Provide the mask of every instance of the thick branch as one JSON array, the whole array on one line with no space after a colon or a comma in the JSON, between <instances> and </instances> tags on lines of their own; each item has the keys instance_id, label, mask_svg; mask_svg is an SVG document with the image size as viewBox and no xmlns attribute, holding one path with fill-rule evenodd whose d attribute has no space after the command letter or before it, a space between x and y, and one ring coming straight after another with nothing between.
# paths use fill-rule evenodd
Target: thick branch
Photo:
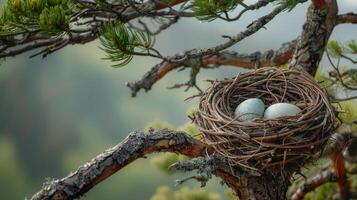
<instances>
[{"instance_id":1,"label":"thick branch","mask_svg":"<svg viewBox=\"0 0 357 200\"><path fill-rule=\"evenodd\" d=\"M165 130L159 132L151 133L135 132L131 134L121 143L107 150L82 166L76 171L64 178L45 183L41 191L34 195L31 199L34 200L51 200L49 199L64 200L78 198L84 194L97 184L107 178L133 161L146 155L155 152L166 151L179 153L191 157L196 157L204 155L206 148L204 144L182 132Z\"/></svg>"},{"instance_id":2,"label":"thick branch","mask_svg":"<svg viewBox=\"0 0 357 200\"><path fill-rule=\"evenodd\" d=\"M336 24L337 12L337 5L336 0L323 0L323 7L311 5L308 12L306 21L303 26L303 31L299 38L294 54L290 63L290 68L296 68L294 69L304 70L313 75L314 75L319 65L321 59L324 53L325 47L334 28Z\"/></svg>"},{"instance_id":3,"label":"thick branch","mask_svg":"<svg viewBox=\"0 0 357 200\"><path fill-rule=\"evenodd\" d=\"M339 15L337 19L337 24L342 24L349 23L356 24L357 22L357 13L347 13L345 14Z\"/></svg>"},{"instance_id":4,"label":"thick branch","mask_svg":"<svg viewBox=\"0 0 357 200\"><path fill-rule=\"evenodd\" d=\"M236 52L232 51L225 51L217 53L211 56L207 56L201 59L202 64L207 65L213 65L217 67L223 65L227 65L246 68L256 68L268 66L277 66L282 65L287 63L291 57L294 50L296 44L296 40L283 44L279 49L275 50L270 50L263 52L257 52L249 54L240 54ZM146 91L150 90L153 85L171 71L181 67L186 63L173 63L166 61L164 61L156 65L139 80L135 82L129 83L127 85L131 90L133 96L136 96L137 92L143 89Z\"/></svg>"}]
</instances>

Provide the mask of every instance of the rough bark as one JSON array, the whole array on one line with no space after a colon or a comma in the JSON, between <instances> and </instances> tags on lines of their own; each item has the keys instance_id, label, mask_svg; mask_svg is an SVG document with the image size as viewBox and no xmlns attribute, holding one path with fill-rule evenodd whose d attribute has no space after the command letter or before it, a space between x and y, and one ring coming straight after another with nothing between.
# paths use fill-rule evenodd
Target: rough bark
<instances>
[{"instance_id":1,"label":"rough bark","mask_svg":"<svg viewBox=\"0 0 357 200\"><path fill-rule=\"evenodd\" d=\"M277 173L265 173L260 176L249 174L242 174L239 180L238 188L236 190L240 199L245 200L287 200L286 193L290 184L290 174L283 172L279 172Z\"/></svg>"},{"instance_id":2,"label":"rough bark","mask_svg":"<svg viewBox=\"0 0 357 200\"><path fill-rule=\"evenodd\" d=\"M137 159L154 152L167 151L179 153L191 157L195 157L202 156L206 149L205 145L201 142L189 136L185 132L170 131L166 130L166 131L155 132L151 133L135 132L131 134L121 143L107 150L90 161L81 166L78 170L72 173L68 176L64 178L50 181L44 184L42 190L33 196L30 200L63 200L79 198L97 184Z\"/></svg>"},{"instance_id":3,"label":"rough bark","mask_svg":"<svg viewBox=\"0 0 357 200\"><path fill-rule=\"evenodd\" d=\"M290 68L293 68L306 71L313 75L315 74L325 49L325 47L332 32L336 24L337 14L338 10L336 0L325 0L325 3L323 7L318 7L313 4L309 8L306 21L303 26L302 34L301 34L291 61L290 64Z\"/></svg>"}]
</instances>

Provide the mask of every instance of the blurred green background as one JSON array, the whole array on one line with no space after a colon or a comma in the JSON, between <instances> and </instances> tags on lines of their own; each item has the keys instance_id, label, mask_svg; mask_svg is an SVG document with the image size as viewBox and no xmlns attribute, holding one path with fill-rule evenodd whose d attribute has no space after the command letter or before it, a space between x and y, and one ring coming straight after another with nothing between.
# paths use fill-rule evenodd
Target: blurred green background
<instances>
[{"instance_id":1,"label":"blurred green background","mask_svg":"<svg viewBox=\"0 0 357 200\"><path fill-rule=\"evenodd\" d=\"M174 84L187 81L189 72L171 73L156 85L149 93L140 92L136 98L130 97L130 92L124 83L138 79L158 61L154 59L135 57L132 63L121 69L110 68L111 63L103 60L104 54L98 47L98 41L82 46L71 46L52 55L45 59L38 58L28 59L29 54L7 59L0 67L0 199L9 200L23 199L31 196L40 189L46 178L59 178L65 176L80 165L126 137L131 131L143 129L154 122L163 121L171 124L177 128L188 122L187 111L198 105L196 100L186 102L183 100L195 92L185 92L181 89L171 90L165 88ZM142 159L135 162L90 191L83 199L94 200L126 199L131 200L151 199L158 187L162 191L179 190L181 186L174 187L175 179L186 177L190 174L176 174L168 176L151 165L149 159ZM229 23L218 20L208 24L194 19L184 19L170 29L158 36L156 45L166 56L180 51L196 47L209 47L225 40L220 35L232 35L245 28L256 16L270 11L271 7L267 7L258 12L249 13L238 22ZM236 45L234 49L242 53L279 47L284 42L292 40L300 33L308 4L300 6L291 12L280 15L258 33ZM206 86L202 80L229 77L241 72L238 68L223 67L215 70L202 71L198 77L200 86ZM336 28L332 38L343 42L356 37L357 27L344 25ZM353 0L340 1L340 13L356 10L357 2ZM206 189L220 194L223 199L223 189L218 180L212 180ZM191 182L183 185L198 189L199 183ZM321 65L327 68L329 64L324 60Z\"/></svg>"}]
</instances>

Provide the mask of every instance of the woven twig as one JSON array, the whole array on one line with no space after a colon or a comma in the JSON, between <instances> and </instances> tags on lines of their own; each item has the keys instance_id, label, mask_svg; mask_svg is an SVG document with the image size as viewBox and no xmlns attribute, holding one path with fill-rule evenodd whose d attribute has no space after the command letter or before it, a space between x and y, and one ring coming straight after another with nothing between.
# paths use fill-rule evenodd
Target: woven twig
<instances>
[{"instance_id":1,"label":"woven twig","mask_svg":"<svg viewBox=\"0 0 357 200\"><path fill-rule=\"evenodd\" d=\"M205 142L226 158L231 166L240 166L246 169L261 171L273 171L285 168L294 169L306 163L321 152L334 127L336 117L325 90L319 87L314 78L305 72L301 71L273 68L263 68L241 74L232 79L214 81L211 87L201 96L199 107L194 120L202 134ZM262 118L251 121L240 121L234 117L234 111L238 104L247 99L259 97L267 106L280 102L287 102L294 103L303 111L299 114L294 116L287 116L270 120Z\"/></svg>"}]
</instances>

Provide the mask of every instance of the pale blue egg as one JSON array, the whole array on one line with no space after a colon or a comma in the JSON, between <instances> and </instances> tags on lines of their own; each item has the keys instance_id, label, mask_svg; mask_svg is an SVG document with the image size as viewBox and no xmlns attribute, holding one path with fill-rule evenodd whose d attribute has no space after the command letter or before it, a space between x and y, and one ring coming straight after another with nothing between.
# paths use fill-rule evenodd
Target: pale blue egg
<instances>
[{"instance_id":1,"label":"pale blue egg","mask_svg":"<svg viewBox=\"0 0 357 200\"><path fill-rule=\"evenodd\" d=\"M238 105L235 111L235 114L236 118L242 121L246 121L251 120L258 118L262 118L264 113L265 108L264 103L261 99L257 98L251 98L244 101Z\"/></svg>"},{"instance_id":2,"label":"pale blue egg","mask_svg":"<svg viewBox=\"0 0 357 200\"><path fill-rule=\"evenodd\" d=\"M301 109L295 105L288 103L277 103L270 106L265 110L264 117L268 119L273 119L278 118L284 116L293 116L301 112Z\"/></svg>"}]
</instances>

